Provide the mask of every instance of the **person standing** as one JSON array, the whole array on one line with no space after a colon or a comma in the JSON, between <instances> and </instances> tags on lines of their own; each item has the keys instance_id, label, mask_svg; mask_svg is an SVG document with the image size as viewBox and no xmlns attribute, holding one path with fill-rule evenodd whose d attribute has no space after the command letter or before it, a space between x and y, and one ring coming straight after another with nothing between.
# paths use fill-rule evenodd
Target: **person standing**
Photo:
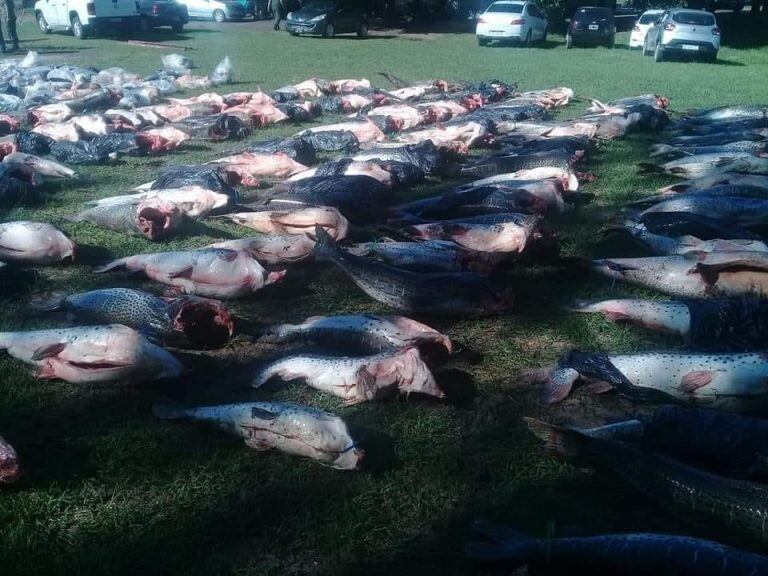
<instances>
[{"instance_id":1,"label":"person standing","mask_svg":"<svg viewBox=\"0 0 768 576\"><path fill-rule=\"evenodd\" d=\"M19 50L19 42L17 34L16 16L14 0L3 0L5 14L6 26L9 38L12 43L11 51L15 52ZM0 52L7 53L7 48L5 40L2 33L2 26L0 23Z\"/></svg>"},{"instance_id":2,"label":"person standing","mask_svg":"<svg viewBox=\"0 0 768 576\"><path fill-rule=\"evenodd\" d=\"M270 8L275 18L274 29L277 32L280 28L280 24L281 20L285 18L286 13L285 6L285 0L270 0L269 5L269 10Z\"/></svg>"}]
</instances>

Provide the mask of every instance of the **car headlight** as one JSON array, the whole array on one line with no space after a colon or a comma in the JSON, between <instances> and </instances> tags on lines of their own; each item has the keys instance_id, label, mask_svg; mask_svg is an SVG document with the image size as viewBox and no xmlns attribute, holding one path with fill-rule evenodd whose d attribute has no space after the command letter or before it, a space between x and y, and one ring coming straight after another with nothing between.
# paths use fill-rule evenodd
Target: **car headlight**
<instances>
[{"instance_id":1,"label":"car headlight","mask_svg":"<svg viewBox=\"0 0 768 576\"><path fill-rule=\"evenodd\" d=\"M325 19L327 17L323 14L310 19L307 21L314 23L319 22Z\"/></svg>"}]
</instances>

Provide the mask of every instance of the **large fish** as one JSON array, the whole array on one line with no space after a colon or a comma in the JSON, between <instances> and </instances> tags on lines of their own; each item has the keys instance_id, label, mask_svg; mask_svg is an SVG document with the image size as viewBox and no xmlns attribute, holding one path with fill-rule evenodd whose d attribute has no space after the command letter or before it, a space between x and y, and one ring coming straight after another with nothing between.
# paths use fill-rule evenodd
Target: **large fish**
<instances>
[{"instance_id":1,"label":"large fish","mask_svg":"<svg viewBox=\"0 0 768 576\"><path fill-rule=\"evenodd\" d=\"M128 201L120 203L105 203L85 210L74 217L73 221L88 222L108 229L133 235L142 235L153 241L161 240L177 232L184 222L184 214L175 204L166 201L161 197L152 197L137 201Z\"/></svg>"},{"instance_id":2,"label":"large fish","mask_svg":"<svg viewBox=\"0 0 768 576\"><path fill-rule=\"evenodd\" d=\"M258 370L252 385L257 388L276 377L286 381L301 379L311 387L341 398L349 405L379 399L399 393L405 394L418 393L441 398L445 396L437 384L430 370L421 358L418 348L409 348L401 351L385 352L374 356L352 357L305 355L290 356L276 361Z\"/></svg>"},{"instance_id":3,"label":"large fish","mask_svg":"<svg viewBox=\"0 0 768 576\"><path fill-rule=\"evenodd\" d=\"M704 123L716 121L740 119L745 118L753 118L764 119L768 114L768 106L752 105L724 106L699 111L688 115L683 118L684 122Z\"/></svg>"},{"instance_id":4,"label":"large fish","mask_svg":"<svg viewBox=\"0 0 768 576\"><path fill-rule=\"evenodd\" d=\"M234 332L234 322L228 310L220 302L191 296L185 296L173 299L163 299L143 291L126 288L109 288L51 298L45 302L36 304L37 308L48 312L63 311L69 320L85 324L120 324L136 329L149 339L163 344L202 347L225 345Z\"/></svg>"},{"instance_id":5,"label":"large fish","mask_svg":"<svg viewBox=\"0 0 768 576\"><path fill-rule=\"evenodd\" d=\"M640 258L607 259L597 260L592 263L591 270L612 279L648 287L669 295L699 298L752 295L761 296L768 294L768 252L712 252L681 255Z\"/></svg>"},{"instance_id":6,"label":"large fish","mask_svg":"<svg viewBox=\"0 0 768 576\"><path fill-rule=\"evenodd\" d=\"M276 402L255 402L192 408L182 408L159 404L153 408L154 415L160 419L173 420L187 419L211 422L228 433L244 438L247 447L260 451L275 449L289 454L309 457L327 466L342 470L354 470L358 468L364 455L351 436L344 421L337 416L308 407L290 403Z\"/></svg>"},{"instance_id":7,"label":"large fish","mask_svg":"<svg viewBox=\"0 0 768 576\"><path fill-rule=\"evenodd\" d=\"M217 160L211 163L218 165L220 171L228 176L228 180L234 184L241 184L245 186L257 186L264 179L272 178L281 179L306 171L307 167L297 162L281 151L273 154L258 154L250 152L244 152L239 154Z\"/></svg>"},{"instance_id":8,"label":"large fish","mask_svg":"<svg viewBox=\"0 0 768 576\"><path fill-rule=\"evenodd\" d=\"M124 269L130 273L142 272L154 281L179 288L186 293L215 298L233 298L249 296L260 289L281 279L285 275L284 271L266 271L257 260L245 252L216 248L204 248L204 249L137 255L119 259L94 270L94 272L101 273Z\"/></svg>"},{"instance_id":9,"label":"large fish","mask_svg":"<svg viewBox=\"0 0 768 576\"><path fill-rule=\"evenodd\" d=\"M727 152L747 152L753 154L766 151L768 147L768 143L747 140L701 146L675 146L664 144L660 144L652 145L650 149L650 157L654 157L677 158L689 155L696 155Z\"/></svg>"},{"instance_id":10,"label":"large fish","mask_svg":"<svg viewBox=\"0 0 768 576\"><path fill-rule=\"evenodd\" d=\"M406 317L399 316L347 315L321 316L308 318L302 324L283 324L271 327L266 334L276 342L300 342L311 343L324 349L359 352L365 354L372 354L408 348L416 346L425 351L436 348L449 355L453 350L453 345L449 337L426 325Z\"/></svg>"},{"instance_id":11,"label":"large fish","mask_svg":"<svg viewBox=\"0 0 768 576\"><path fill-rule=\"evenodd\" d=\"M295 137L302 137L311 134L316 134L322 132L347 132L352 133L360 144L371 142L377 142L386 140L386 135L372 122L367 119L363 121L354 120L342 123L319 126L307 129L295 135Z\"/></svg>"},{"instance_id":12,"label":"large fish","mask_svg":"<svg viewBox=\"0 0 768 576\"><path fill-rule=\"evenodd\" d=\"M14 449L5 439L0 436L0 486L14 483L18 481L21 475L21 467L16 453Z\"/></svg>"},{"instance_id":13,"label":"large fish","mask_svg":"<svg viewBox=\"0 0 768 576\"><path fill-rule=\"evenodd\" d=\"M336 208L319 206L320 207L306 207L282 211L269 211L243 212L227 215L229 219L236 223L264 234L314 234L316 226L320 226L330 234L336 240L344 239L348 233L349 222Z\"/></svg>"},{"instance_id":14,"label":"large fish","mask_svg":"<svg viewBox=\"0 0 768 576\"><path fill-rule=\"evenodd\" d=\"M228 195L212 191L196 185L173 189L152 189L133 194L99 199L89 202L89 206L102 206L127 203L137 203L152 198L156 198L177 206L184 215L191 218L203 218L213 211L225 208L231 200Z\"/></svg>"},{"instance_id":15,"label":"large fish","mask_svg":"<svg viewBox=\"0 0 768 576\"><path fill-rule=\"evenodd\" d=\"M659 193L667 195L709 189L716 186L725 185L740 185L764 188L768 188L768 176L751 174L727 173L719 173L694 179L678 182L672 185L660 188Z\"/></svg>"},{"instance_id":16,"label":"large fish","mask_svg":"<svg viewBox=\"0 0 768 576\"><path fill-rule=\"evenodd\" d=\"M239 251L244 251L264 265L273 265L299 262L308 258L312 255L316 242L307 234L263 234L258 236L218 242L207 246L209 248L220 248Z\"/></svg>"},{"instance_id":17,"label":"large fish","mask_svg":"<svg viewBox=\"0 0 768 576\"><path fill-rule=\"evenodd\" d=\"M47 379L56 378L75 383L101 383L121 380L134 383L163 378L176 378L182 373L182 365L170 353L150 342L132 328L116 325L107 325L20 332L0 332L0 348L15 358L38 366L37 377Z\"/></svg>"},{"instance_id":18,"label":"large fish","mask_svg":"<svg viewBox=\"0 0 768 576\"><path fill-rule=\"evenodd\" d=\"M333 240L322 228L318 227L316 234L318 241L314 254L318 260L331 262L348 275L355 284L373 299L397 310L440 315L477 315L501 313L511 308L512 297L509 291L496 289L486 276L473 273L415 273L353 255L338 248Z\"/></svg>"},{"instance_id":19,"label":"large fish","mask_svg":"<svg viewBox=\"0 0 768 576\"><path fill-rule=\"evenodd\" d=\"M570 152L556 151L549 152L538 152L527 154L520 154L493 156L482 158L460 168L460 175L480 178L484 178L495 175L504 174L537 168L544 168L551 167L563 170L570 170L577 159Z\"/></svg>"},{"instance_id":20,"label":"large fish","mask_svg":"<svg viewBox=\"0 0 768 576\"><path fill-rule=\"evenodd\" d=\"M737 536L745 537L764 546L768 541L768 531L764 520L768 510L768 490L761 485L723 477L696 469L664 456L652 453L628 443L590 437L575 430L551 425L531 419L526 419L532 432L544 441L547 451L556 457L580 467L594 468L614 473L631 486L686 519L703 520L717 525L720 530L730 530ZM721 573L725 566L719 563L713 574ZM753 567L743 572L747 574L754 572Z\"/></svg>"},{"instance_id":21,"label":"large fish","mask_svg":"<svg viewBox=\"0 0 768 576\"><path fill-rule=\"evenodd\" d=\"M46 223L27 221L0 223L0 257L3 261L47 265L69 260L74 260L76 248L75 244L65 235L53 226Z\"/></svg>"},{"instance_id":22,"label":"large fish","mask_svg":"<svg viewBox=\"0 0 768 576\"><path fill-rule=\"evenodd\" d=\"M680 535L652 533L635 533L605 534L586 537L549 537L537 539L517 531L485 523L477 523L473 526L475 535L483 539L468 544L465 549L465 556L478 561L503 562L512 566L528 565L530 574L557 574L580 573L595 575L604 574L675 576L685 574L689 576L764 576L768 574L768 558L711 541Z\"/></svg>"},{"instance_id":23,"label":"large fish","mask_svg":"<svg viewBox=\"0 0 768 576\"><path fill-rule=\"evenodd\" d=\"M343 159L341 160L328 162L313 168L308 169L293 175L286 181L291 182L317 176L333 176L338 175L361 176L366 176L375 179L388 186L393 186L393 175L377 163L373 162L360 162L349 159Z\"/></svg>"},{"instance_id":24,"label":"large fish","mask_svg":"<svg viewBox=\"0 0 768 576\"><path fill-rule=\"evenodd\" d=\"M429 140L436 146L440 148L448 146L455 142L460 142L469 147L473 147L481 144L490 138L490 134L487 128L482 124L475 122L467 122L462 124L441 127L425 130L409 132L401 135L397 138L397 141L411 144L417 144Z\"/></svg>"},{"instance_id":25,"label":"large fish","mask_svg":"<svg viewBox=\"0 0 768 576\"><path fill-rule=\"evenodd\" d=\"M610 355L577 351L572 351L553 369L542 374L545 400L551 403L562 401L570 394L575 383L580 379L588 379L595 389L612 389L634 400L668 403L673 401L740 412L759 410L768 404L768 358L760 353L650 352L625 355Z\"/></svg>"},{"instance_id":26,"label":"large fish","mask_svg":"<svg viewBox=\"0 0 768 576\"><path fill-rule=\"evenodd\" d=\"M680 301L664 301L629 299L609 300L591 303L576 303L571 309L576 312L601 314L611 321L636 325L648 329L682 337L689 346L710 349L723 349L727 348L742 349L762 349L768 336L768 301L752 298L732 298L728 299L692 299Z\"/></svg>"},{"instance_id":27,"label":"large fish","mask_svg":"<svg viewBox=\"0 0 768 576\"><path fill-rule=\"evenodd\" d=\"M473 188L488 185L493 185L500 184L514 187L516 182L522 181L526 182L549 179L554 179L559 181L562 185L565 191L576 192L579 188L579 182L575 173L570 169L566 169L551 167L539 167L505 174L501 174L478 180L456 187L457 191L468 188Z\"/></svg>"},{"instance_id":28,"label":"large fish","mask_svg":"<svg viewBox=\"0 0 768 576\"><path fill-rule=\"evenodd\" d=\"M743 152L722 152L718 153L687 156L659 165L644 163L640 165L642 170L648 172L660 172L675 176L684 177L689 179L707 176L722 172L735 172L747 174L768 174L768 158L758 156Z\"/></svg>"},{"instance_id":29,"label":"large fish","mask_svg":"<svg viewBox=\"0 0 768 576\"><path fill-rule=\"evenodd\" d=\"M647 209L644 213L659 212L683 212L705 216L744 226L753 226L765 224L768 220L768 194L763 198L759 198L740 196L712 195L701 192L675 196L661 201Z\"/></svg>"},{"instance_id":30,"label":"large fish","mask_svg":"<svg viewBox=\"0 0 768 576\"><path fill-rule=\"evenodd\" d=\"M7 165L11 166L30 177L34 183L44 180L44 177L48 178L59 179L75 178L76 174L73 170L62 164L36 156L19 152L13 152L3 158L2 162Z\"/></svg>"},{"instance_id":31,"label":"large fish","mask_svg":"<svg viewBox=\"0 0 768 576\"><path fill-rule=\"evenodd\" d=\"M478 272L488 272L492 270L504 259L504 255L482 252L478 252L464 248L453 242L440 240L429 240L421 242L403 242L387 241L371 242L355 245L347 250L352 254L369 257L373 256L387 263L397 267L416 271L457 272L464 270L470 270Z\"/></svg>"}]
</instances>

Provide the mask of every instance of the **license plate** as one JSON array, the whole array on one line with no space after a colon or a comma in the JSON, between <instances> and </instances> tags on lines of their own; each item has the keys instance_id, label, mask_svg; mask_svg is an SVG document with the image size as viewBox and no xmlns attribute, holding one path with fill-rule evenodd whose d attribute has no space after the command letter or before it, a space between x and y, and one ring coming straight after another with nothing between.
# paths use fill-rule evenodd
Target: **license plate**
<instances>
[{"instance_id":1,"label":"license plate","mask_svg":"<svg viewBox=\"0 0 768 576\"><path fill-rule=\"evenodd\" d=\"M696 51L700 48L696 45L684 44L683 43L682 48L683 50L687 50Z\"/></svg>"},{"instance_id":2,"label":"license plate","mask_svg":"<svg viewBox=\"0 0 768 576\"><path fill-rule=\"evenodd\" d=\"M594 24L590 24L588 27L589 30L597 30L599 29L599 25Z\"/></svg>"}]
</instances>

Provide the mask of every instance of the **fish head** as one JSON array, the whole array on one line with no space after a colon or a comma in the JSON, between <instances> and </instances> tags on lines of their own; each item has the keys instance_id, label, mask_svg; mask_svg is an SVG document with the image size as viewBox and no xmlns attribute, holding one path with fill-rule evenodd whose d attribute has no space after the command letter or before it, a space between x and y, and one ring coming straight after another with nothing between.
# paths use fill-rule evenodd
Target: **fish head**
<instances>
[{"instance_id":1,"label":"fish head","mask_svg":"<svg viewBox=\"0 0 768 576\"><path fill-rule=\"evenodd\" d=\"M21 468L16 454L14 450L10 445L6 443L0 437L0 485L13 483L17 481L21 474Z\"/></svg>"},{"instance_id":2,"label":"fish head","mask_svg":"<svg viewBox=\"0 0 768 576\"><path fill-rule=\"evenodd\" d=\"M341 470L360 470L365 454L365 451L357 447L357 444L352 444L349 448L341 452L331 465L334 468Z\"/></svg>"},{"instance_id":3,"label":"fish head","mask_svg":"<svg viewBox=\"0 0 768 576\"><path fill-rule=\"evenodd\" d=\"M170 302L169 311L173 324L174 330L182 334L185 341L197 348L205 348L216 347L224 345L234 333L234 321L228 309L219 301L192 296L183 296Z\"/></svg>"},{"instance_id":4,"label":"fish head","mask_svg":"<svg viewBox=\"0 0 768 576\"><path fill-rule=\"evenodd\" d=\"M140 203L137 208L137 225L140 232L150 240L157 240L165 237L177 228L181 223L183 218L183 214L176 205L157 199L149 199Z\"/></svg>"},{"instance_id":5,"label":"fish head","mask_svg":"<svg viewBox=\"0 0 768 576\"><path fill-rule=\"evenodd\" d=\"M415 393L427 395L438 398L445 398L445 395L438 385L430 369L422 359L418 348L413 347L403 351L393 358L395 367L399 376L399 381L398 388L400 392L408 395Z\"/></svg>"},{"instance_id":6,"label":"fish head","mask_svg":"<svg viewBox=\"0 0 768 576\"><path fill-rule=\"evenodd\" d=\"M75 261L77 249L77 245L69 237L62 233L59 233L56 244L58 253L61 261L70 263Z\"/></svg>"},{"instance_id":7,"label":"fish head","mask_svg":"<svg viewBox=\"0 0 768 576\"><path fill-rule=\"evenodd\" d=\"M422 351L425 348L439 347L443 349L443 353L451 354L453 351L453 343L449 337L424 324L406 317L400 316L394 316L386 318L397 327L400 332L400 337L408 342L412 345L417 345Z\"/></svg>"}]
</instances>

